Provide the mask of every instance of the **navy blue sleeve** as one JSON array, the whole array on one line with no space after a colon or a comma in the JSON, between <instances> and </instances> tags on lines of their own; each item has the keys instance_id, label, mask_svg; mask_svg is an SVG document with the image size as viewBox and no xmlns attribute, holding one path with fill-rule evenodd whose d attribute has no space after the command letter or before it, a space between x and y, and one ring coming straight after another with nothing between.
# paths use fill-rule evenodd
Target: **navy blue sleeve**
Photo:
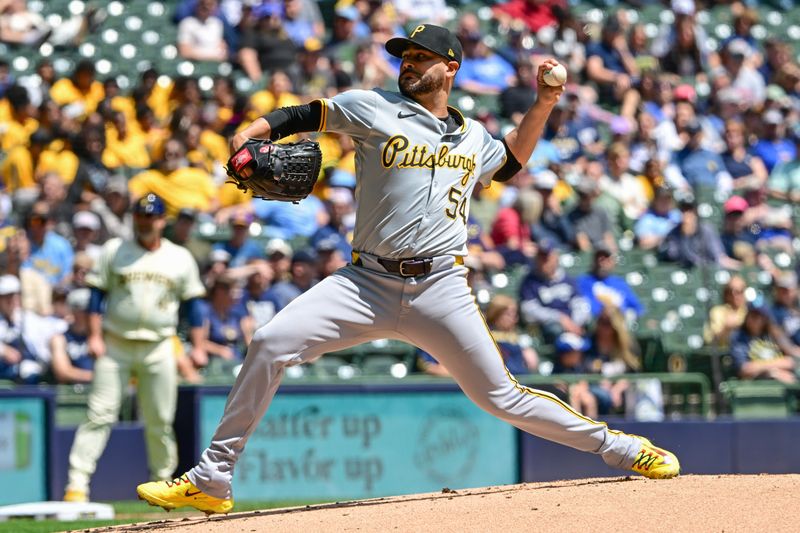
<instances>
[{"instance_id":1,"label":"navy blue sleeve","mask_svg":"<svg viewBox=\"0 0 800 533\"><path fill-rule=\"evenodd\" d=\"M731 341L730 351L732 360L732 365L736 373L739 374L742 368L749 360L749 354L750 338L739 331L734 334Z\"/></svg>"},{"instance_id":2,"label":"navy blue sleeve","mask_svg":"<svg viewBox=\"0 0 800 533\"><path fill-rule=\"evenodd\" d=\"M190 327L193 328L202 327L204 321L203 318L203 312L200 298L191 298L182 302L180 312L186 316Z\"/></svg>"},{"instance_id":3,"label":"navy blue sleeve","mask_svg":"<svg viewBox=\"0 0 800 533\"><path fill-rule=\"evenodd\" d=\"M102 290L95 287L90 287L90 299L88 309L89 314L102 314L104 311L105 291Z\"/></svg>"}]
</instances>

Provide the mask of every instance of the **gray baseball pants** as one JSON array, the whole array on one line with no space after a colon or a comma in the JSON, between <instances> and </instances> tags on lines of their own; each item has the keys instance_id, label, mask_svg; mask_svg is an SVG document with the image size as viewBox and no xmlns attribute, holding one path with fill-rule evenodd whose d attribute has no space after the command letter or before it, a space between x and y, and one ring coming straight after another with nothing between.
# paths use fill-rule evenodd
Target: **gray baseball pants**
<instances>
[{"instance_id":1,"label":"gray baseball pants","mask_svg":"<svg viewBox=\"0 0 800 533\"><path fill-rule=\"evenodd\" d=\"M466 278L467 268L456 264L452 256L435 257L431 273L425 277L405 278L388 273L372 256L361 254L362 266L348 265L326 278L296 299L255 333L242 368L228 397L222 418L209 446L202 454L199 464L188 473L190 481L205 493L218 498L231 498L234 466L268 407L279 385L285 367L313 361L324 354L376 339L397 339L417 346L431 354L444 365L468 397L482 409L528 433L584 451L598 454L612 467L629 468L640 448L640 441L632 436L608 429L606 425L583 416L551 394L521 386L506 369L501 355L475 302Z\"/></svg>"}]
</instances>

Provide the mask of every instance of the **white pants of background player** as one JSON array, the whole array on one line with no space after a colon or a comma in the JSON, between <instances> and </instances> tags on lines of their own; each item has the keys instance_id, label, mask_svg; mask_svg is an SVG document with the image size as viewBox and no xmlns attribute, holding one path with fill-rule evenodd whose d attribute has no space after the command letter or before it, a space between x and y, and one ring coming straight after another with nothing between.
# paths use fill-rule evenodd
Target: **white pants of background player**
<instances>
[{"instance_id":1,"label":"white pants of background player","mask_svg":"<svg viewBox=\"0 0 800 533\"><path fill-rule=\"evenodd\" d=\"M207 494L220 498L232 498L231 485L234 467L252 433L266 411L278 387L285 367L315 360L323 354L372 340L388 338L401 340L417 346L431 354L444 365L469 398L484 410L528 433L584 451L599 454L608 465L629 469L641 447L638 438L608 429L606 425L583 416L551 394L520 386L508 371L472 295L466 279L467 268L455 264L453 256L435 257L431 275L417 278L404 278L388 273L372 256L361 254L364 267L349 265L328 277L292 302L254 335L242 369L229 395L222 418L209 447L203 452L199 464L188 473L190 481Z\"/></svg>"}]
</instances>

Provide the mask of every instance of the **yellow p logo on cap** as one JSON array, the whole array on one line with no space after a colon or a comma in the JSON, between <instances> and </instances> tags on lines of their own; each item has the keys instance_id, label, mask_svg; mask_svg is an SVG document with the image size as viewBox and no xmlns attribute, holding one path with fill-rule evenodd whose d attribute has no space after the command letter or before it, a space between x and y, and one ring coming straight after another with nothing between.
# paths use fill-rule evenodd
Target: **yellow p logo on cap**
<instances>
[{"instance_id":1,"label":"yellow p logo on cap","mask_svg":"<svg viewBox=\"0 0 800 533\"><path fill-rule=\"evenodd\" d=\"M425 25L420 25L416 27L409 37L409 38L413 38L416 33L419 33L425 30Z\"/></svg>"}]
</instances>

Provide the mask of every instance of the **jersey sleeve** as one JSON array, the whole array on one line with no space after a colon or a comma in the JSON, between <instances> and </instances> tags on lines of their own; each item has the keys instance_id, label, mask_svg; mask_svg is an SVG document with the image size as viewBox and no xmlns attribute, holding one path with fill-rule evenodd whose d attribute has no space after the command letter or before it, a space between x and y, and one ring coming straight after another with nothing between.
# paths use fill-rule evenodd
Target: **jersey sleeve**
<instances>
[{"instance_id":1,"label":"jersey sleeve","mask_svg":"<svg viewBox=\"0 0 800 533\"><path fill-rule=\"evenodd\" d=\"M481 149L481 174L479 178L480 183L485 186L489 186L494 175L503 165L506 160L506 149L502 141L493 138L485 129L481 127L483 137Z\"/></svg>"},{"instance_id":2,"label":"jersey sleeve","mask_svg":"<svg viewBox=\"0 0 800 533\"><path fill-rule=\"evenodd\" d=\"M116 238L110 240L104 245L98 258L95 262L91 270L86 276L86 283L90 286L101 290L107 292L110 287L111 268L114 256L122 243L121 239Z\"/></svg>"},{"instance_id":3,"label":"jersey sleeve","mask_svg":"<svg viewBox=\"0 0 800 533\"><path fill-rule=\"evenodd\" d=\"M360 90L351 90L340 93L329 99L323 99L321 122L319 131L327 131L348 134L356 140L364 140L370 133L376 117L377 109L376 101L377 97L375 91Z\"/></svg>"}]
</instances>

